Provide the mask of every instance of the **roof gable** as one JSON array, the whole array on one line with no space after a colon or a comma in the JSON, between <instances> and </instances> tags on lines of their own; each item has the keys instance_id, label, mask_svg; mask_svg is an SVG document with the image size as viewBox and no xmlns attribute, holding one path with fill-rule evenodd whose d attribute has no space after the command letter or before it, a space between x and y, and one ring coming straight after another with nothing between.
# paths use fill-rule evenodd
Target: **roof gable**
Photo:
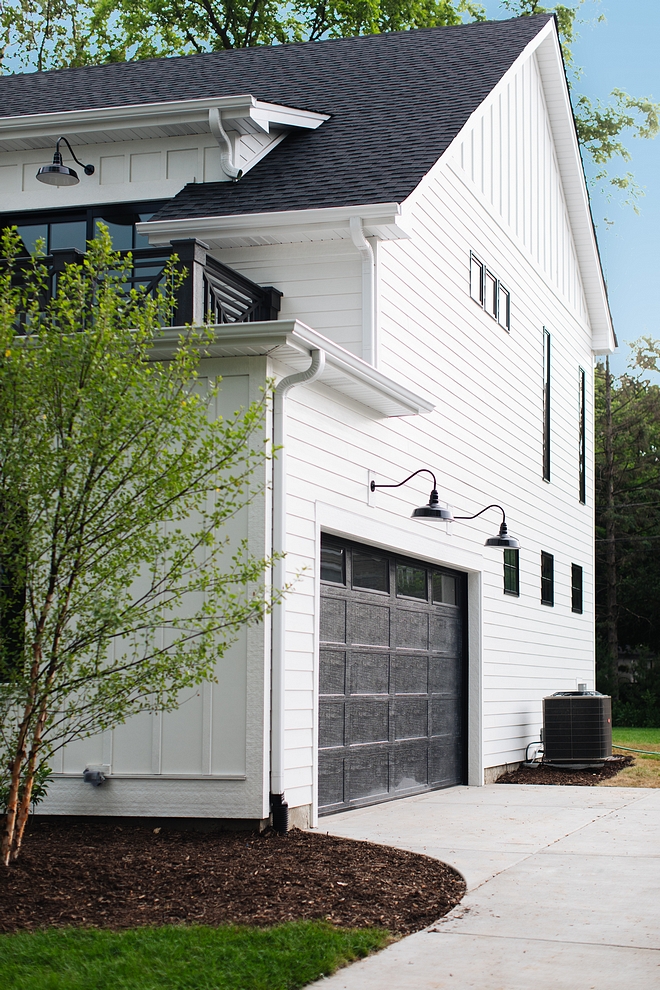
<instances>
[{"instance_id":1,"label":"roof gable","mask_svg":"<svg viewBox=\"0 0 660 990\"><path fill-rule=\"evenodd\" d=\"M289 136L238 183L208 183L188 186L159 214L165 218L254 213L340 206L361 203L402 202L447 148L468 118L550 18L536 17L301 44L259 48L0 78L0 116L7 117L155 103L170 100L214 98L249 92L255 99L331 116L318 130Z\"/></svg>"}]
</instances>

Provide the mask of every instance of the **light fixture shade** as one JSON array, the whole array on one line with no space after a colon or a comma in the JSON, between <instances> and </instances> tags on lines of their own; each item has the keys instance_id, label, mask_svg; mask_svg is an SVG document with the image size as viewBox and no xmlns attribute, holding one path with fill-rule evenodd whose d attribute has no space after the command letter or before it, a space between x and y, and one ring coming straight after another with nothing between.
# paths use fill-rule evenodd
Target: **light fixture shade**
<instances>
[{"instance_id":1,"label":"light fixture shade","mask_svg":"<svg viewBox=\"0 0 660 990\"><path fill-rule=\"evenodd\" d=\"M503 521L500 526L499 534L486 540L484 545L487 547L492 547L504 549L520 549L520 542L515 538L508 535L507 524Z\"/></svg>"},{"instance_id":2,"label":"light fixture shade","mask_svg":"<svg viewBox=\"0 0 660 990\"><path fill-rule=\"evenodd\" d=\"M53 164L41 167L38 171L36 177L40 181L49 185L60 186L71 186L79 183L79 178L77 172L73 169L61 164Z\"/></svg>"},{"instance_id":3,"label":"light fixture shade","mask_svg":"<svg viewBox=\"0 0 660 990\"><path fill-rule=\"evenodd\" d=\"M438 491L434 488L430 495L429 502L427 505L419 507L413 510L410 518L422 518L442 522L453 522L453 516L450 510L439 505Z\"/></svg>"}]
</instances>

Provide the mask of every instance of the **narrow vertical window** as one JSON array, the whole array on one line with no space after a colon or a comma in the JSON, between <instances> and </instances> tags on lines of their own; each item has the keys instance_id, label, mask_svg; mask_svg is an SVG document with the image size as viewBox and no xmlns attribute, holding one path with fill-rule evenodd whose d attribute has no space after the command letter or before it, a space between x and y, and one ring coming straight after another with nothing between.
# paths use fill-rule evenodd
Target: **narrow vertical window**
<instances>
[{"instance_id":1,"label":"narrow vertical window","mask_svg":"<svg viewBox=\"0 0 660 990\"><path fill-rule=\"evenodd\" d=\"M499 287L499 292L498 315L500 325L510 332L510 294L508 290L503 287L500 282Z\"/></svg>"},{"instance_id":2,"label":"narrow vertical window","mask_svg":"<svg viewBox=\"0 0 660 990\"><path fill-rule=\"evenodd\" d=\"M498 283L496 277L487 269L485 277L485 299L484 306L486 310L494 319L498 319L498 291L497 293Z\"/></svg>"},{"instance_id":3,"label":"narrow vertical window","mask_svg":"<svg viewBox=\"0 0 660 990\"><path fill-rule=\"evenodd\" d=\"M550 606L554 606L554 556L545 552L541 552L541 603Z\"/></svg>"},{"instance_id":4,"label":"narrow vertical window","mask_svg":"<svg viewBox=\"0 0 660 990\"><path fill-rule=\"evenodd\" d=\"M550 370L551 348L551 335L544 327L543 334L543 448L543 480L550 482Z\"/></svg>"},{"instance_id":5,"label":"narrow vertical window","mask_svg":"<svg viewBox=\"0 0 660 990\"><path fill-rule=\"evenodd\" d=\"M478 302L483 306L484 298L484 266L475 255L471 254L470 259L470 290L472 298Z\"/></svg>"},{"instance_id":6,"label":"narrow vertical window","mask_svg":"<svg viewBox=\"0 0 660 990\"><path fill-rule=\"evenodd\" d=\"M520 592L519 569L519 549L504 549L504 593L510 595L519 596Z\"/></svg>"},{"instance_id":7,"label":"narrow vertical window","mask_svg":"<svg viewBox=\"0 0 660 990\"><path fill-rule=\"evenodd\" d=\"M583 568L579 565L571 564L571 589L572 611L581 614L583 611Z\"/></svg>"},{"instance_id":8,"label":"narrow vertical window","mask_svg":"<svg viewBox=\"0 0 660 990\"><path fill-rule=\"evenodd\" d=\"M584 369L580 368L579 371L579 445L578 449L579 461L579 500L582 504L586 504L586 374Z\"/></svg>"}]
</instances>

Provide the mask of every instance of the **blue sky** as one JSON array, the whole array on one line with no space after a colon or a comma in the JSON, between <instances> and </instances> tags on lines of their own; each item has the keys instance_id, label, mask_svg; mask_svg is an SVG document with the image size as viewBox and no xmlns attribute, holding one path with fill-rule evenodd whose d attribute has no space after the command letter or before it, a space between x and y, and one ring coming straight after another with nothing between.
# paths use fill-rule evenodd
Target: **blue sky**
<instances>
[{"instance_id":1,"label":"blue sky","mask_svg":"<svg viewBox=\"0 0 660 990\"><path fill-rule=\"evenodd\" d=\"M627 142L633 161L622 165L620 172L632 171L645 194L638 204L640 215L615 199L609 202L597 188L591 188L592 206L608 287L610 302L620 349L611 362L616 374L625 370L628 357L626 343L644 335L660 339L660 136L653 140L631 140ZM613 88L619 88L634 96L648 96L660 103L660 0L587 0L583 15L590 23L579 24L579 37L574 46L574 63L583 68L583 75L575 86L576 92L606 101ZM492 19L512 16L497 0L486 0L487 15ZM594 23L599 14L605 15L605 22Z\"/></svg>"}]
</instances>

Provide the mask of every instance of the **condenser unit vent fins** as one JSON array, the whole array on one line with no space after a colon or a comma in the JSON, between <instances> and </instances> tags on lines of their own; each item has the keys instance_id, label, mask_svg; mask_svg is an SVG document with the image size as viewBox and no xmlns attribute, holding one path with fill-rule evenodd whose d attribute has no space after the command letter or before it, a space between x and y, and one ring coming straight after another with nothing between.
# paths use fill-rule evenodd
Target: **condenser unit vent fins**
<instances>
[{"instance_id":1,"label":"condenser unit vent fins","mask_svg":"<svg viewBox=\"0 0 660 990\"><path fill-rule=\"evenodd\" d=\"M562 692L543 699L544 749L544 760L555 762L596 761L612 756L611 697L596 693Z\"/></svg>"}]
</instances>

